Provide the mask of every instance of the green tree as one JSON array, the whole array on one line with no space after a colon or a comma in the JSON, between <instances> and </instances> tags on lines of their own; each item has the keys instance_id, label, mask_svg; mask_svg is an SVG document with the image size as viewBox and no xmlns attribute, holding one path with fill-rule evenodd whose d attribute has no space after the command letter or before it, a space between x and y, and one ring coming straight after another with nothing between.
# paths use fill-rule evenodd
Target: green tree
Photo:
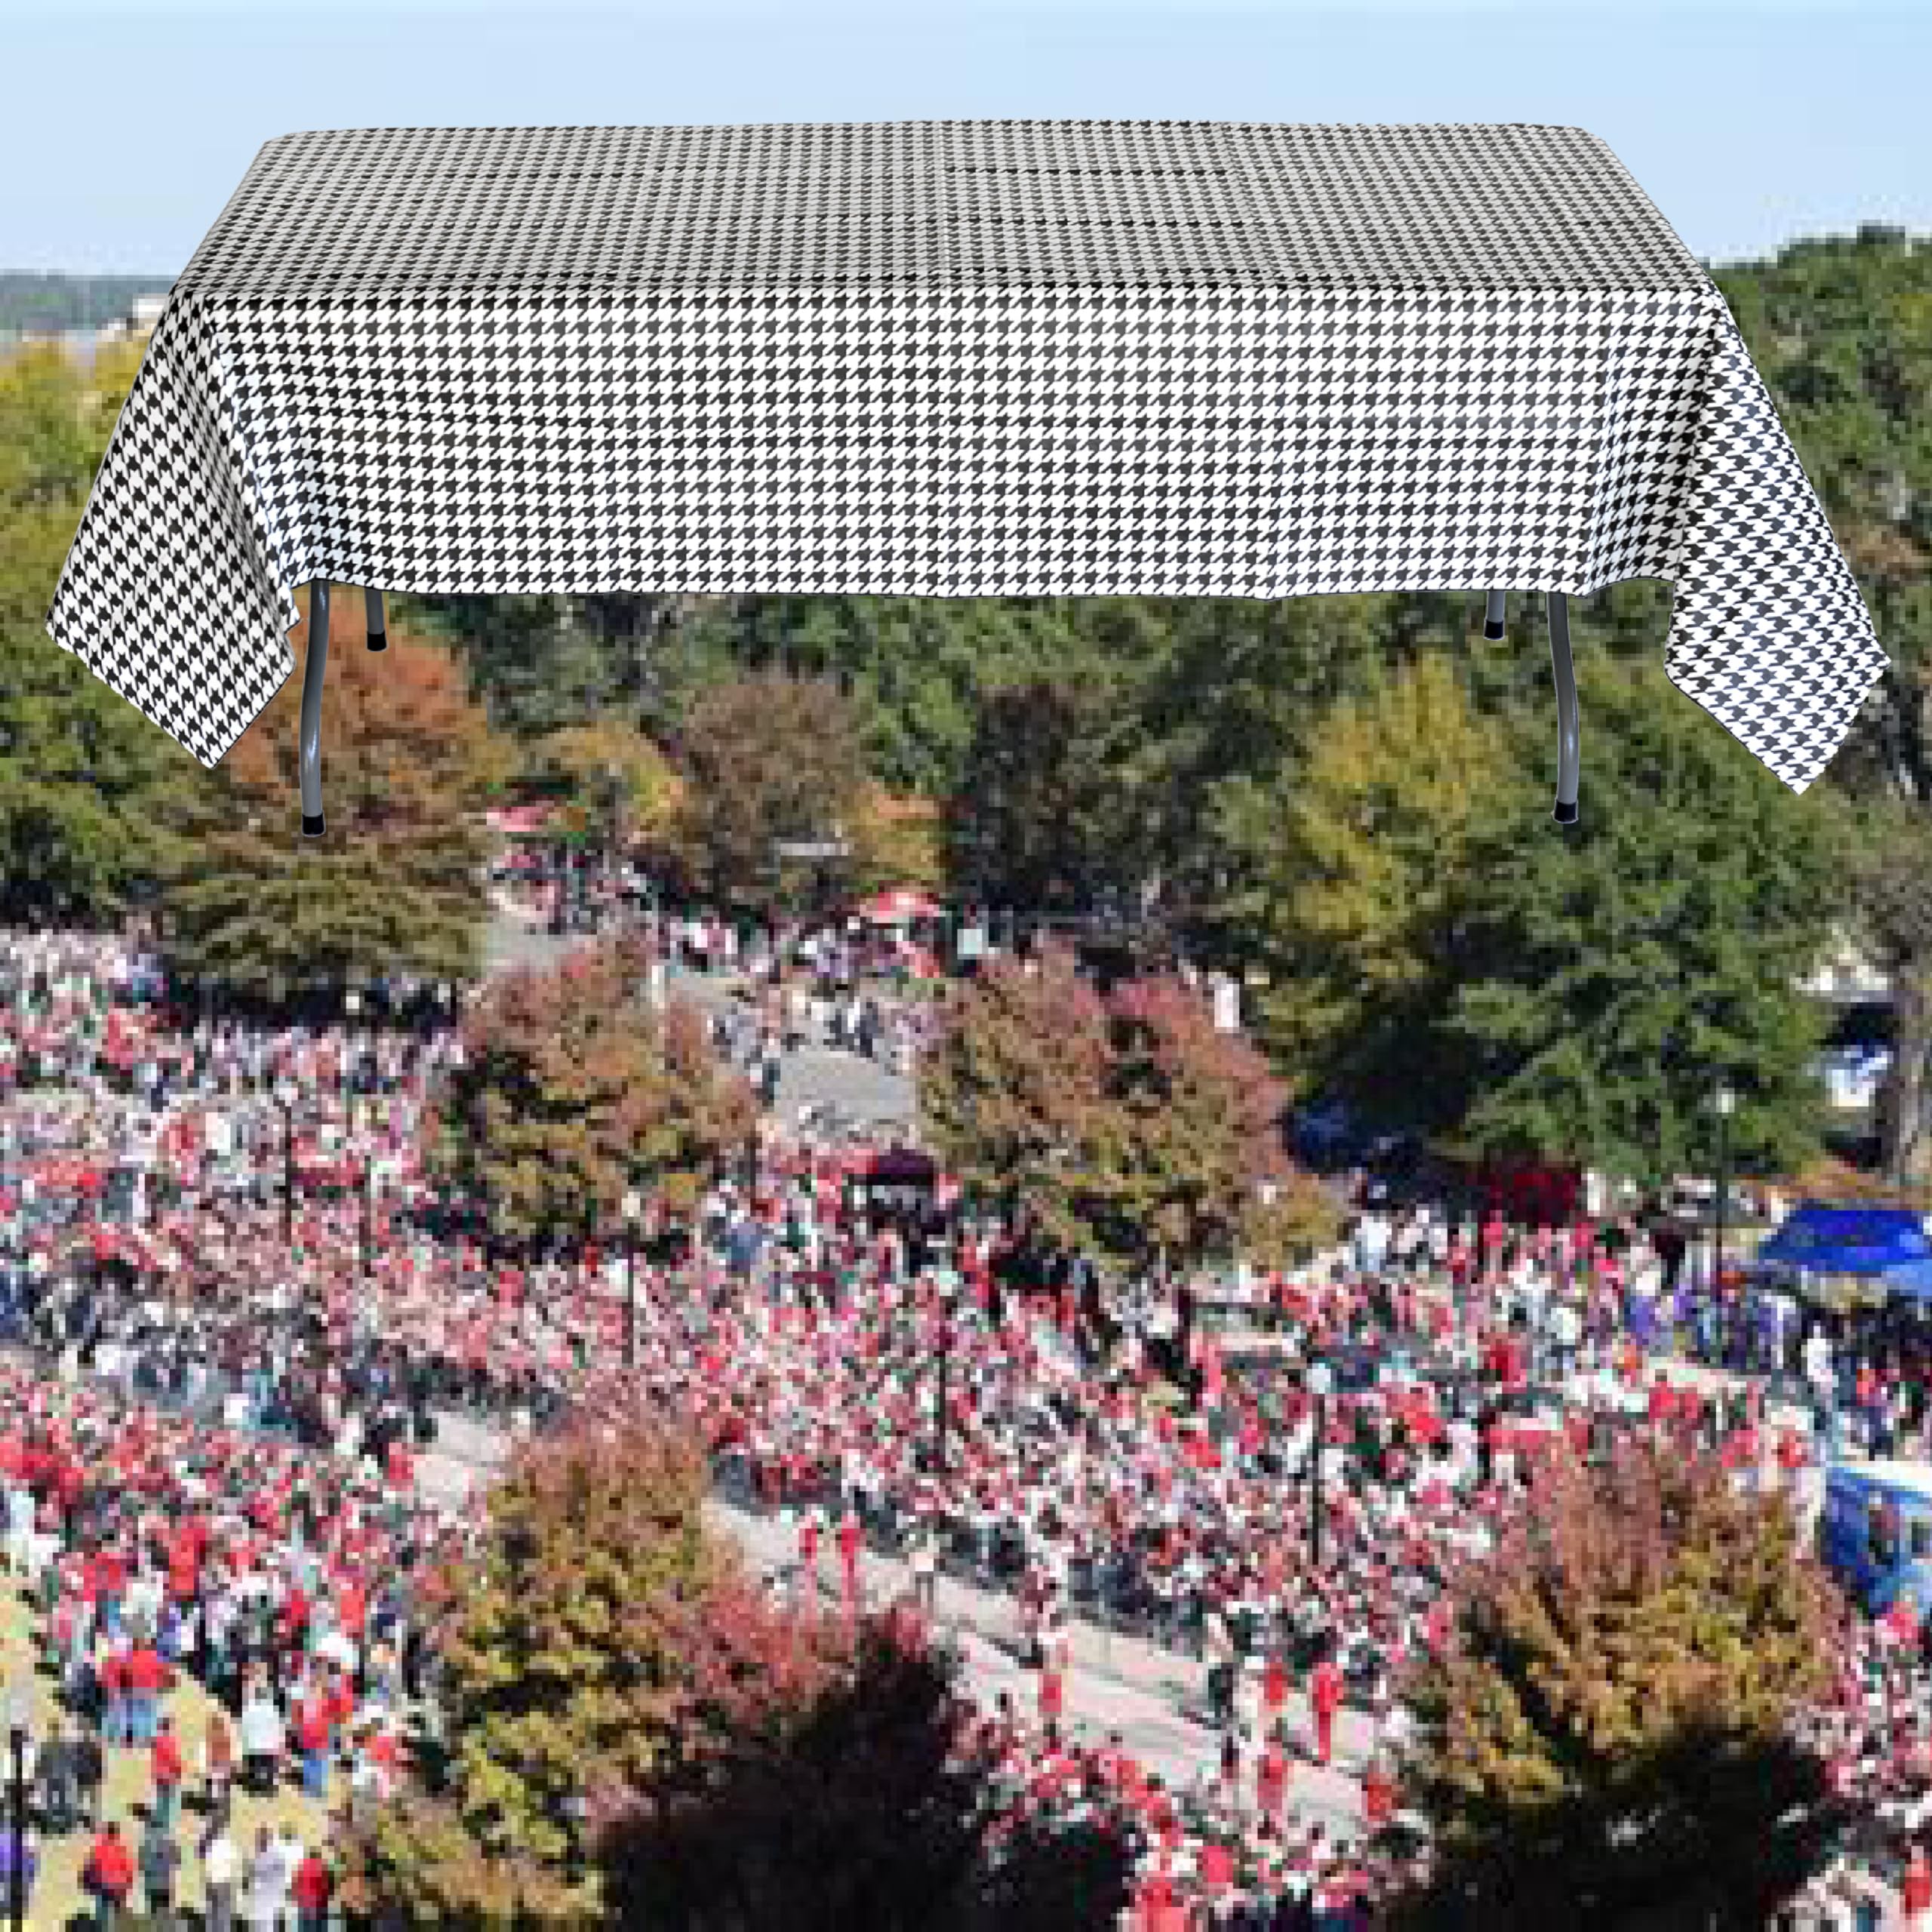
<instances>
[{"instance_id":1,"label":"green tree","mask_svg":"<svg viewBox=\"0 0 1932 1932\"><path fill-rule=\"evenodd\" d=\"M1889 810L1884 849L1921 874L1932 847L1932 239L1869 224L1854 236L1796 242L1770 261L1733 266L1715 275L1863 590L1890 664L1829 774L1834 786L1855 799ZM1896 1053L1881 1107L1887 1165L1897 1177L1921 1177L1932 1150L1925 1129L1927 1057L1932 1050L1932 928L1900 920L1900 900L1882 872L1867 866L1858 875L1853 910L1877 929L1900 993Z\"/></svg>"},{"instance_id":2,"label":"green tree","mask_svg":"<svg viewBox=\"0 0 1932 1932\"><path fill-rule=\"evenodd\" d=\"M1454 1074L1446 1120L1466 1146L1485 1152L1561 1155L1658 1186L1675 1172L1706 1170L1715 1151L1712 1089L1727 1082L1741 1094L1731 1151L1746 1171L1787 1173L1816 1154L1823 1096L1814 1066L1822 1023L1816 1004L1797 988L1827 947L1842 879L1842 815L1817 800L1796 798L1690 707L1672 702L1661 673L1593 658L1578 663L1583 715L1592 721L1582 820L1565 835L1552 829L1545 783L1525 743L1492 776L1509 811L1468 848L1435 977L1440 1014L1428 1061Z\"/></svg>"},{"instance_id":3,"label":"green tree","mask_svg":"<svg viewBox=\"0 0 1932 1932\"><path fill-rule=\"evenodd\" d=\"M1299 1070L1303 1088L1336 1090L1373 1114L1401 1113L1427 1087L1428 1063L1416 1057L1423 1020L1441 997L1451 909L1466 881L1471 841L1508 809L1510 743L1500 717L1476 709L1463 676L1443 653L1429 652L1398 669L1369 675L1360 694L1337 701L1303 761L1223 787L1220 829L1237 878L1218 913L1224 940L1238 958L1267 974L1257 1001L1257 1024L1282 1065Z\"/></svg>"},{"instance_id":4,"label":"green tree","mask_svg":"<svg viewBox=\"0 0 1932 1932\"><path fill-rule=\"evenodd\" d=\"M88 924L108 922L156 872L166 845L158 826L167 799L201 769L193 758L48 637L44 626L62 566L140 355L138 344L109 346L88 372L56 345L34 344L0 357L0 918L25 923L35 918Z\"/></svg>"},{"instance_id":5,"label":"green tree","mask_svg":"<svg viewBox=\"0 0 1932 1932\"><path fill-rule=\"evenodd\" d=\"M984 694L944 825L947 869L961 890L977 901L1034 909L1084 909L1101 896L1137 888L1151 857L1136 838L1138 816L1129 749L1131 728L1120 699L1106 682L1055 675L989 691Z\"/></svg>"},{"instance_id":6,"label":"green tree","mask_svg":"<svg viewBox=\"0 0 1932 1932\"><path fill-rule=\"evenodd\" d=\"M837 685L828 680L761 672L714 686L695 700L685 715L677 753L686 789L672 840L706 893L718 901L743 904L776 900L795 905L804 897L818 862L781 857L780 843L814 843L843 835L856 819L867 796L869 777L856 715Z\"/></svg>"},{"instance_id":7,"label":"green tree","mask_svg":"<svg viewBox=\"0 0 1932 1932\"><path fill-rule=\"evenodd\" d=\"M515 739L531 739L580 722L615 706L623 697L623 666L605 632L587 618L582 600L551 594L451 595L434 597L401 595L392 600L391 621L444 642L463 666L468 691L494 729Z\"/></svg>"},{"instance_id":8,"label":"green tree","mask_svg":"<svg viewBox=\"0 0 1932 1932\"><path fill-rule=\"evenodd\" d=\"M328 833L306 841L296 826L300 676L292 676L220 765L183 786L165 811L168 847L160 869L168 962L180 971L247 986L369 978L380 970L460 980L480 976L485 910L476 881L489 847L481 810L503 769L503 748L463 694L460 672L447 651L392 626L386 653L367 652L361 598L337 597L321 713Z\"/></svg>"},{"instance_id":9,"label":"green tree","mask_svg":"<svg viewBox=\"0 0 1932 1932\"><path fill-rule=\"evenodd\" d=\"M1531 1504L1507 1518L1494 1548L1454 1583L1448 1644L1420 1659L1402 1688L1416 1725L1399 1774L1408 1801L1432 1827L1439 1857L1436 1880L1407 1900L1396 1925L1481 1925L1515 1932L1563 1922L1587 1929L1731 1932L1764 1925L1815 1866L1842 1814L1829 1798L1823 1766L1794 1740L1793 1721L1828 1691L1843 1641L1843 1603L1802 1543L1787 1498L1740 1490L1715 1460L1632 1441L1598 1469L1563 1460L1539 1475Z\"/></svg>"},{"instance_id":10,"label":"green tree","mask_svg":"<svg viewBox=\"0 0 1932 1932\"><path fill-rule=\"evenodd\" d=\"M674 997L659 1009L639 995L648 963L640 945L623 938L577 949L549 971L525 967L498 978L467 1011L462 1034L464 1060L441 1078L424 1125L429 1165L449 1188L486 1200L499 1232L528 1240L543 1230L591 1233L615 1226L625 1191L635 1186L675 1214L688 1214L721 1165L742 1148L756 1123L755 1105L746 1082L712 1051L702 1014L688 1001Z\"/></svg>"}]
</instances>

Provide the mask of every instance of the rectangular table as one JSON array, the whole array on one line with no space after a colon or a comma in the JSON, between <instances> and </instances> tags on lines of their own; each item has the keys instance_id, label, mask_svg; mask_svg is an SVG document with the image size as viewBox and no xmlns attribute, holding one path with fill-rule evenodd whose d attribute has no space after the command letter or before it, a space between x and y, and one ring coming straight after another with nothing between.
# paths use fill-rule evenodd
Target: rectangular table
<instances>
[{"instance_id":1,"label":"rectangular table","mask_svg":"<svg viewBox=\"0 0 1932 1932\"><path fill-rule=\"evenodd\" d=\"M1578 740L1567 599L1633 577L1673 585L1668 675L1797 792L1828 762L1887 663L1857 587L1718 291L1605 145L1580 129L1540 125L1314 126L1173 121L960 121L732 127L395 128L301 132L267 143L172 291L101 468L48 614L48 633L209 767L217 764L290 675L299 584L315 598L297 759L306 829L321 829L319 733L329 583L367 586L377 638L383 593L678 592L1250 597L1484 587L1497 636L1508 589L1546 593L1559 698L1558 818L1575 817Z\"/></svg>"}]
</instances>

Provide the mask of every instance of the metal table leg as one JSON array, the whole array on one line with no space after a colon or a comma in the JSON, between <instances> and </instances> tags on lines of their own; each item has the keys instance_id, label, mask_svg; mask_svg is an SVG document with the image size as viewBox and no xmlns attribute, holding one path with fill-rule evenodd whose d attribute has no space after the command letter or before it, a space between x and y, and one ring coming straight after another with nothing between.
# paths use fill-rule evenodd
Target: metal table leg
<instances>
[{"instance_id":1,"label":"metal table leg","mask_svg":"<svg viewBox=\"0 0 1932 1932\"><path fill-rule=\"evenodd\" d=\"M1571 823L1577 821L1580 771L1580 747L1578 703L1571 654L1567 595L1552 592L1548 595L1550 639L1558 704L1558 772L1554 818L1559 823Z\"/></svg>"},{"instance_id":2,"label":"metal table leg","mask_svg":"<svg viewBox=\"0 0 1932 1932\"><path fill-rule=\"evenodd\" d=\"M1492 589L1487 592L1484 635L1491 641L1501 640L1506 633L1507 592L1504 590Z\"/></svg>"},{"instance_id":3,"label":"metal table leg","mask_svg":"<svg viewBox=\"0 0 1932 1932\"><path fill-rule=\"evenodd\" d=\"M383 591L368 588L365 592L367 619L368 649L372 654L386 650L386 631Z\"/></svg>"},{"instance_id":4,"label":"metal table leg","mask_svg":"<svg viewBox=\"0 0 1932 1932\"><path fill-rule=\"evenodd\" d=\"M319 731L328 638L330 586L318 580L310 585L306 648L298 744L299 777L303 816L302 830L306 835L320 836L325 830L319 764Z\"/></svg>"}]
</instances>

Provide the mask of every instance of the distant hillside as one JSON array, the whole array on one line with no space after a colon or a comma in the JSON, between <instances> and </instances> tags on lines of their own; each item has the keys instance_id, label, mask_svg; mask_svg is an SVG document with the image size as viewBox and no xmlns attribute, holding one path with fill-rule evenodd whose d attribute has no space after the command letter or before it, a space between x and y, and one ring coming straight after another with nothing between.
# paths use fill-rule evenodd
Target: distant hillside
<instances>
[{"instance_id":1,"label":"distant hillside","mask_svg":"<svg viewBox=\"0 0 1932 1932\"><path fill-rule=\"evenodd\" d=\"M128 277L54 275L0 271L0 334L95 328L125 318L137 294L165 294L174 278L171 275Z\"/></svg>"}]
</instances>

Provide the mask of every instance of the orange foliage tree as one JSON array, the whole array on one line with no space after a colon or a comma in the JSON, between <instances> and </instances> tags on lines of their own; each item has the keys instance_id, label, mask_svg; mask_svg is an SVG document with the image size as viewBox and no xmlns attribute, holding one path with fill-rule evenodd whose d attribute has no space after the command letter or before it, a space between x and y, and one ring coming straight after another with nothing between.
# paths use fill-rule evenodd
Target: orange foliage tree
<instances>
[{"instance_id":1,"label":"orange foliage tree","mask_svg":"<svg viewBox=\"0 0 1932 1932\"><path fill-rule=\"evenodd\" d=\"M704 892L716 902L749 904L797 900L806 894L817 862L786 857L777 848L789 842L817 842L852 832L866 795L868 772L862 730L851 702L833 681L767 671L724 681L701 692L686 709L679 734L678 761L686 785L668 841Z\"/></svg>"},{"instance_id":2,"label":"orange foliage tree","mask_svg":"<svg viewBox=\"0 0 1932 1932\"><path fill-rule=\"evenodd\" d=\"M1316 1184L1287 1158L1279 1127L1285 1094L1251 1043L1217 1031L1207 1001L1177 979L1129 981L1105 998L1081 975L1068 949L1048 943L1027 960L997 958L949 1001L937 1044L920 1063L921 1109L942 1158L968 1184L1031 1215L1049 1241L1062 1250L1141 1266L1163 1253L1187 1265L1240 1255L1272 1266L1332 1236L1335 1216Z\"/></svg>"},{"instance_id":3,"label":"orange foliage tree","mask_svg":"<svg viewBox=\"0 0 1932 1932\"><path fill-rule=\"evenodd\" d=\"M697 1682L708 1675L720 1604L738 1589L731 1552L707 1536L702 1516L709 1472L696 1440L635 1415L623 1426L591 1423L526 1445L488 1491L479 1546L432 1572L423 1586L441 1669L438 1696L450 1747L433 1780L408 1789L346 1847L343 1891L352 1910L399 1910L411 1924L487 1927L587 1926L605 1922L593 1840L648 1783L659 1759L705 1712ZM828 1668L829 1638L807 1631L797 1644L760 1660L774 1691L799 1692Z\"/></svg>"},{"instance_id":4,"label":"orange foliage tree","mask_svg":"<svg viewBox=\"0 0 1932 1932\"><path fill-rule=\"evenodd\" d=\"M169 815L171 856L162 882L165 940L171 962L185 971L258 987L318 979L337 983L399 971L429 979L472 979L479 974L485 907L477 878L490 846L480 814L508 755L468 695L460 668L446 649L392 628L385 653L368 653L361 596L337 592L321 720L327 833L306 838L299 829L297 742L302 674L300 665L221 764L184 786Z\"/></svg>"},{"instance_id":5,"label":"orange foliage tree","mask_svg":"<svg viewBox=\"0 0 1932 1932\"><path fill-rule=\"evenodd\" d=\"M1505 1521L1494 1549L1456 1578L1448 1642L1420 1660L1404 1690L1416 1726L1401 1771L1410 1803L1432 1826L1438 1853L1435 1878L1404 1900L1396 1924L1480 1924L1505 1932L1543 1926L1757 1928L1800 1886L1842 1817L1797 1721L1831 1688L1842 1651L1843 1601L1801 1540L1787 1498L1740 1489L1715 1459L1632 1441L1598 1466L1560 1458L1540 1470L1529 1503Z\"/></svg>"},{"instance_id":6,"label":"orange foliage tree","mask_svg":"<svg viewBox=\"0 0 1932 1932\"><path fill-rule=\"evenodd\" d=\"M343 1903L374 1922L502 1932L617 1924L687 1928L783 1925L795 1932L1100 1932L1118 1921L1126 1860L1119 1844L1010 1819L989 1752L963 1736L954 1667L891 1613L856 1625L808 1606L777 1604L705 1523L706 1462L697 1439L676 1424L642 1414L621 1376L602 1385L567 1432L522 1449L487 1496L478 1547L438 1567L423 1589L438 1654L448 1749L344 1844Z\"/></svg>"},{"instance_id":7,"label":"orange foliage tree","mask_svg":"<svg viewBox=\"0 0 1932 1932\"><path fill-rule=\"evenodd\" d=\"M648 962L640 942L625 936L577 949L553 968L521 968L494 980L465 1014L463 1063L441 1076L424 1123L426 1164L448 1187L487 1200L500 1233L526 1238L542 1229L595 1230L614 1226L626 1191L635 1186L675 1215L688 1214L722 1163L740 1150L756 1126L756 1106L746 1082L712 1051L702 1013L688 1001L673 997L660 1009L641 996Z\"/></svg>"}]
</instances>

